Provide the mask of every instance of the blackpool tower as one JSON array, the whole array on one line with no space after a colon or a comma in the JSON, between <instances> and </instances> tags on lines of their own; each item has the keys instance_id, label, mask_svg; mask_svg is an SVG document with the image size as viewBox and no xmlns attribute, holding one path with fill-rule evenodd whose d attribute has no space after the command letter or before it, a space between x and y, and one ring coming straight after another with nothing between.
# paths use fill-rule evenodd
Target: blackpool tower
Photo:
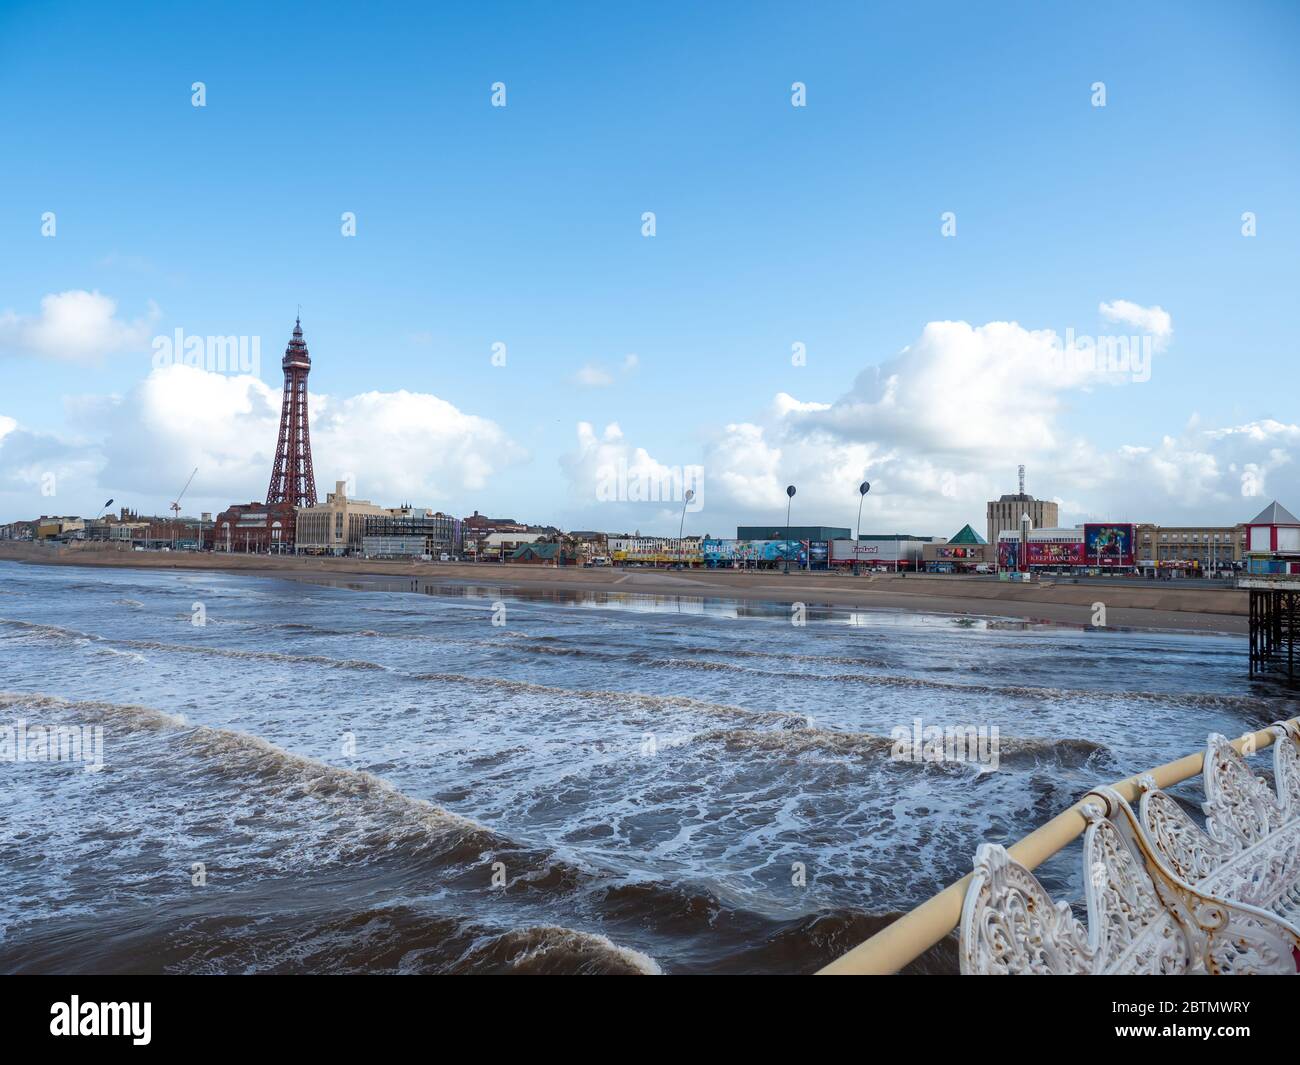
<instances>
[{"instance_id":1,"label":"blackpool tower","mask_svg":"<svg viewBox=\"0 0 1300 1065\"><path fill-rule=\"evenodd\" d=\"M281 417L275 461L266 500L267 504L288 504L296 506L316 506L317 500L311 452L309 430L307 382L311 364L309 353L305 343L299 318L296 323L283 360L284 381Z\"/></svg>"}]
</instances>

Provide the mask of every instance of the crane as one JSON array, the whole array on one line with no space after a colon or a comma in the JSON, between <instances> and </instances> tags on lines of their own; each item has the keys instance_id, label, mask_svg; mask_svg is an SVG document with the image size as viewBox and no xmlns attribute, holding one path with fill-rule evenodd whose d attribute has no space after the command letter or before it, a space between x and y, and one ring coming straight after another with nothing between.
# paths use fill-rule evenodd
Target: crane
<instances>
[{"instance_id":1,"label":"crane","mask_svg":"<svg viewBox=\"0 0 1300 1065\"><path fill-rule=\"evenodd\" d=\"M178 521L181 508L180 502L197 472L198 468L196 466L175 501L170 504L170 508L174 513L174 519Z\"/></svg>"},{"instance_id":2,"label":"crane","mask_svg":"<svg viewBox=\"0 0 1300 1065\"><path fill-rule=\"evenodd\" d=\"M175 550L176 544L176 529L179 522L180 509L180 502L197 472L198 468L195 467L175 501L170 504L170 508L173 512L172 541L172 549ZM201 525L200 527L200 549L202 544Z\"/></svg>"}]
</instances>

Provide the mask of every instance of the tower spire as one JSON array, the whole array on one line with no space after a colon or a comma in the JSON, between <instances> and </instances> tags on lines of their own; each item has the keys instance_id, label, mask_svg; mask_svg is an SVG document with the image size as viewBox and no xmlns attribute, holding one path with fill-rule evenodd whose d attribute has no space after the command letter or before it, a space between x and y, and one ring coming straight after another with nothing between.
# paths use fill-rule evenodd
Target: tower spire
<instances>
[{"instance_id":1,"label":"tower spire","mask_svg":"<svg viewBox=\"0 0 1300 1065\"><path fill-rule=\"evenodd\" d=\"M274 465L266 500L267 504L286 503L298 506L314 506L317 502L309 434L307 381L311 366L310 356L302 332L299 313L282 362L284 377L281 419Z\"/></svg>"}]
</instances>

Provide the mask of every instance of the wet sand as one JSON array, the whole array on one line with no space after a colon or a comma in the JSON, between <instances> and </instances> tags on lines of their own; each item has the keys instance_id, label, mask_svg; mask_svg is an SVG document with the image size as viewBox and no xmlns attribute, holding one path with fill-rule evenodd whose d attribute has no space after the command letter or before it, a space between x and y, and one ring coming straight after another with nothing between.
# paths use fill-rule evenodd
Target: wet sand
<instances>
[{"instance_id":1,"label":"wet sand","mask_svg":"<svg viewBox=\"0 0 1300 1065\"><path fill-rule=\"evenodd\" d=\"M205 554L185 552L138 552L111 547L72 545L58 548L24 543L0 543L0 560L42 564L224 571L288 579L317 580L361 575L413 581L562 592L796 603L819 606L1006 618L1090 626L1098 603L1104 604L1106 627L1246 634L1248 630L1247 593L1229 588L1179 587L1147 581L1118 579L1111 585L1043 582L1025 585L962 576L908 575L853 576L831 573L746 572L721 570L675 571L646 569L551 567L512 564L408 562L343 558Z\"/></svg>"}]
</instances>

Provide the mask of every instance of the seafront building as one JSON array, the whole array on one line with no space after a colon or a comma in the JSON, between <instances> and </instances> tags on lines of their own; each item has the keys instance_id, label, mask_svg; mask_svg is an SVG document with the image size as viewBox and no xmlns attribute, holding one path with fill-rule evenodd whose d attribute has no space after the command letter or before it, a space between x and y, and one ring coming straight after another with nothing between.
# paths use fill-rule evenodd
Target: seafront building
<instances>
[{"instance_id":1,"label":"seafront building","mask_svg":"<svg viewBox=\"0 0 1300 1065\"><path fill-rule=\"evenodd\" d=\"M971 525L967 524L950 538L923 545L922 554L925 571L932 573L955 573L988 572L997 566L997 547L975 532Z\"/></svg>"},{"instance_id":2,"label":"seafront building","mask_svg":"<svg viewBox=\"0 0 1300 1065\"><path fill-rule=\"evenodd\" d=\"M110 512L98 518L88 519L85 524L85 538L92 541L129 542L140 540L148 541L151 525L158 520L145 517L123 505L116 516Z\"/></svg>"},{"instance_id":3,"label":"seafront building","mask_svg":"<svg viewBox=\"0 0 1300 1065\"><path fill-rule=\"evenodd\" d=\"M218 514L210 531L204 530L204 543L208 549L219 552L236 553L293 553L296 525L296 507L291 503L285 502L269 504L255 501L244 504L235 504Z\"/></svg>"},{"instance_id":4,"label":"seafront building","mask_svg":"<svg viewBox=\"0 0 1300 1065\"><path fill-rule=\"evenodd\" d=\"M491 518L475 510L472 515L463 519L463 526L466 537L474 537L485 536L492 532L526 532L529 528L527 524L518 522L512 518Z\"/></svg>"},{"instance_id":5,"label":"seafront building","mask_svg":"<svg viewBox=\"0 0 1300 1065\"><path fill-rule=\"evenodd\" d=\"M1267 575L1300 574L1300 520L1275 500L1253 519L1245 524L1247 539L1246 549L1248 570L1253 574Z\"/></svg>"},{"instance_id":6,"label":"seafront building","mask_svg":"<svg viewBox=\"0 0 1300 1065\"><path fill-rule=\"evenodd\" d=\"M1184 571L1203 573L1246 572L1261 574L1283 574L1300 572L1300 520L1275 500L1252 519L1230 526L1164 526L1144 524L1138 526L1138 570L1147 576Z\"/></svg>"},{"instance_id":7,"label":"seafront building","mask_svg":"<svg viewBox=\"0 0 1300 1065\"><path fill-rule=\"evenodd\" d=\"M41 540L52 539L84 539L85 522L82 518L70 516L50 516L42 515L33 523L33 539Z\"/></svg>"},{"instance_id":8,"label":"seafront building","mask_svg":"<svg viewBox=\"0 0 1300 1065\"><path fill-rule=\"evenodd\" d=\"M827 541L852 538L854 532L846 527L810 526L791 526L787 528L779 523L774 525L758 525L738 526L737 533L737 540L789 539L803 541Z\"/></svg>"},{"instance_id":9,"label":"seafront building","mask_svg":"<svg viewBox=\"0 0 1300 1065\"><path fill-rule=\"evenodd\" d=\"M60 516L42 515L36 519L16 521L0 526L0 540L63 540L84 538L85 523L82 518L74 516Z\"/></svg>"},{"instance_id":10,"label":"seafront building","mask_svg":"<svg viewBox=\"0 0 1300 1065\"><path fill-rule=\"evenodd\" d=\"M553 539L563 535L558 527L547 525L530 525L511 518L492 518L474 511L472 515L461 520L462 554L473 560L503 561L520 545L546 539Z\"/></svg>"},{"instance_id":11,"label":"seafront building","mask_svg":"<svg viewBox=\"0 0 1300 1065\"><path fill-rule=\"evenodd\" d=\"M1010 572L1103 570L1109 572L1132 572L1135 565L1136 526L1130 522L1094 522L1072 527L1033 528L1026 518L1019 530L1005 530L999 534L997 545L997 569Z\"/></svg>"},{"instance_id":12,"label":"seafront building","mask_svg":"<svg viewBox=\"0 0 1300 1065\"><path fill-rule=\"evenodd\" d=\"M545 534L541 532L512 531L490 533L470 545L472 559L486 561L502 561L522 545L535 543L544 539Z\"/></svg>"},{"instance_id":13,"label":"seafront building","mask_svg":"<svg viewBox=\"0 0 1300 1065\"><path fill-rule=\"evenodd\" d=\"M838 538L829 541L828 568L851 568L856 564L859 572L865 569L892 571L913 571L921 568L925 550L942 538L892 533L888 534L863 534L856 539ZM816 543L809 543L809 568L817 570L820 550Z\"/></svg>"},{"instance_id":14,"label":"seafront building","mask_svg":"<svg viewBox=\"0 0 1300 1065\"><path fill-rule=\"evenodd\" d=\"M522 545L511 553L507 561L513 564L558 566L563 565L575 565L577 558L560 543L550 542L535 542Z\"/></svg>"},{"instance_id":15,"label":"seafront building","mask_svg":"<svg viewBox=\"0 0 1300 1065\"><path fill-rule=\"evenodd\" d=\"M441 512L407 506L385 510L365 517L362 538L362 553L368 558L399 558L422 557L434 559L459 557L462 549L462 521Z\"/></svg>"},{"instance_id":16,"label":"seafront building","mask_svg":"<svg viewBox=\"0 0 1300 1065\"><path fill-rule=\"evenodd\" d=\"M101 518L90 519L85 522L84 540L122 544L145 550L166 548L176 550L197 550L203 542L205 530L213 524L212 515L205 513L198 519L183 517L170 518L142 516L123 507L117 517L109 513Z\"/></svg>"},{"instance_id":17,"label":"seafront building","mask_svg":"<svg viewBox=\"0 0 1300 1065\"><path fill-rule=\"evenodd\" d=\"M574 530L565 535L563 540L576 562L585 565L607 564L611 561L608 534L592 530Z\"/></svg>"},{"instance_id":18,"label":"seafront building","mask_svg":"<svg viewBox=\"0 0 1300 1065\"><path fill-rule=\"evenodd\" d=\"M704 564L703 538L699 536L675 537L648 537L623 535L607 537L607 545L611 561L621 564L658 565L681 565L698 566Z\"/></svg>"},{"instance_id":19,"label":"seafront building","mask_svg":"<svg viewBox=\"0 0 1300 1065\"><path fill-rule=\"evenodd\" d=\"M1243 523L1232 526L1165 526L1141 522L1137 527L1137 569L1145 575L1152 576L1170 572L1193 571L1212 573L1240 569L1246 548L1246 528Z\"/></svg>"},{"instance_id":20,"label":"seafront building","mask_svg":"<svg viewBox=\"0 0 1300 1065\"><path fill-rule=\"evenodd\" d=\"M299 553L344 555L361 551L367 517L383 514L384 508L367 500L348 498L345 481L337 481L335 490L327 495L324 503L316 506L296 508L296 534L295 551Z\"/></svg>"},{"instance_id":21,"label":"seafront building","mask_svg":"<svg viewBox=\"0 0 1300 1065\"><path fill-rule=\"evenodd\" d=\"M32 541L35 537L35 532L39 522L33 520L19 520L0 525L0 540L19 541Z\"/></svg>"},{"instance_id":22,"label":"seafront building","mask_svg":"<svg viewBox=\"0 0 1300 1065\"><path fill-rule=\"evenodd\" d=\"M715 568L924 570L937 574L1106 570L1155 576L1184 573L1300 574L1300 519L1275 500L1252 519L1229 526L1163 526L1152 522L1106 521L1061 528L1057 502L1037 499L1025 491L1025 466L1019 467L1019 490L986 503L987 538L968 524L948 539L899 533L854 534L848 527L770 523L737 526L736 538L649 536L582 530L566 533L552 525L532 525L473 512L467 519L407 505L393 508L349 496L343 480L318 505L309 436L307 382L312 362L297 319L283 359L284 383L277 448L265 501L232 504L214 517L182 518L178 502L172 518L144 517L127 508L98 517L45 515L0 526L0 539L56 542L97 541L138 549L206 549L223 552L363 555L373 558L429 558L559 565L666 565Z\"/></svg>"},{"instance_id":23,"label":"seafront building","mask_svg":"<svg viewBox=\"0 0 1300 1065\"><path fill-rule=\"evenodd\" d=\"M1002 495L999 500L987 502L987 543L996 544L1003 533L1008 531L1019 532L1022 516L1028 514L1034 528L1057 527L1059 522L1059 505L1053 501L1036 499L1023 491L1023 472L1021 490L1014 494Z\"/></svg>"}]
</instances>

